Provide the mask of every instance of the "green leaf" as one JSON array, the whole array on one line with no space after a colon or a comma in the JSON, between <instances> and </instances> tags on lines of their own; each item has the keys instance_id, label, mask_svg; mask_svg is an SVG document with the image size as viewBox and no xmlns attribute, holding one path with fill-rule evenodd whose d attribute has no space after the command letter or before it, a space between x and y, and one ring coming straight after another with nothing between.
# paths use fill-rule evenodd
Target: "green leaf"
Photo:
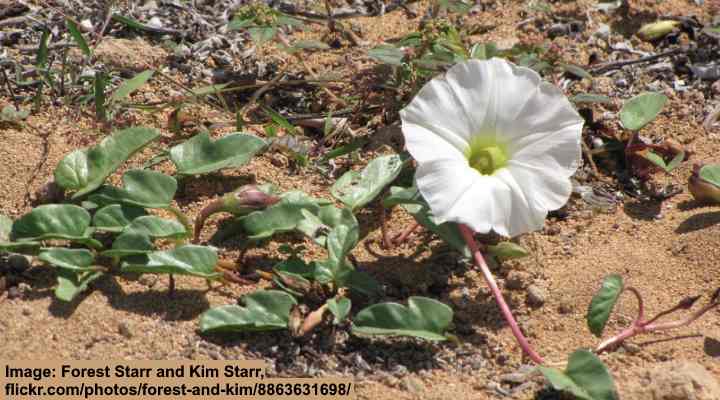
<instances>
[{"instance_id":1,"label":"green leaf","mask_svg":"<svg viewBox=\"0 0 720 400\"><path fill-rule=\"evenodd\" d=\"M127 97L132 93L144 85L152 76L154 72L153 70L147 70L138 74L132 78L127 80L120 85L110 97L110 102L119 102Z\"/></svg>"},{"instance_id":2,"label":"green leaf","mask_svg":"<svg viewBox=\"0 0 720 400\"><path fill-rule=\"evenodd\" d=\"M66 302L70 302L78 295L87 289L89 284L104 274L99 271L94 271L78 272L68 269L57 269L57 275L58 285L55 290L55 295L58 299Z\"/></svg>"},{"instance_id":3,"label":"green leaf","mask_svg":"<svg viewBox=\"0 0 720 400\"><path fill-rule=\"evenodd\" d=\"M592 79L592 75L584 69L578 66L570 64L561 64L561 68L566 72L577 77L582 79L586 78L588 79Z\"/></svg>"},{"instance_id":4,"label":"green leaf","mask_svg":"<svg viewBox=\"0 0 720 400\"><path fill-rule=\"evenodd\" d=\"M250 27L248 29L251 39L255 44L259 46L265 43L274 38L277 32L277 29L273 27Z\"/></svg>"},{"instance_id":5,"label":"green leaf","mask_svg":"<svg viewBox=\"0 0 720 400\"><path fill-rule=\"evenodd\" d=\"M100 254L106 257L124 257L128 256L150 254L154 249L154 247L150 237L144 234L135 232L127 232L119 235L114 241L111 249L104 251Z\"/></svg>"},{"instance_id":6,"label":"green leaf","mask_svg":"<svg viewBox=\"0 0 720 400\"><path fill-rule=\"evenodd\" d=\"M46 69L48 64L48 44L50 37L50 32L47 28L43 28L42 34L37 54L36 55L36 60L35 65L40 69Z\"/></svg>"},{"instance_id":7,"label":"green leaf","mask_svg":"<svg viewBox=\"0 0 720 400\"><path fill-rule=\"evenodd\" d=\"M612 99L609 97L604 95L589 93L582 93L574 96L569 99L574 103L594 103L607 104L612 103Z\"/></svg>"},{"instance_id":8,"label":"green leaf","mask_svg":"<svg viewBox=\"0 0 720 400\"><path fill-rule=\"evenodd\" d=\"M664 94L653 92L646 92L634 97L626 102L621 109L619 116L624 128L632 131L636 131L642 128L656 118L657 114L661 111L668 99Z\"/></svg>"},{"instance_id":9,"label":"green leaf","mask_svg":"<svg viewBox=\"0 0 720 400\"><path fill-rule=\"evenodd\" d=\"M12 237L21 240L39 240L52 239L81 240L88 239L90 235L91 229L89 229L91 217L86 210L78 206L67 204L51 204L38 206L13 223Z\"/></svg>"},{"instance_id":10,"label":"green leaf","mask_svg":"<svg viewBox=\"0 0 720 400\"><path fill-rule=\"evenodd\" d=\"M128 272L153 273L157 274L162 273L197 276L210 279L217 278L220 274L214 270L218 259L216 251L209 247L193 245L185 245L166 251L158 251L150 253L145 256L137 256L129 257L121 266L122 270Z\"/></svg>"},{"instance_id":11,"label":"green leaf","mask_svg":"<svg viewBox=\"0 0 720 400\"><path fill-rule=\"evenodd\" d=\"M10 234L12 230L13 222L10 218L0 213L0 241L6 241L10 240Z\"/></svg>"},{"instance_id":12,"label":"green leaf","mask_svg":"<svg viewBox=\"0 0 720 400\"><path fill-rule=\"evenodd\" d=\"M320 207L329 203L328 201L314 198L309 196L302 192L296 191L292 191L283 194L279 202L263 210L253 212L239 219L240 224L248 235L248 239L257 240L267 238L277 233L292 231L297 227L299 222L306 218L301 212L302 209L306 209L314 214L318 213Z\"/></svg>"},{"instance_id":13,"label":"green leaf","mask_svg":"<svg viewBox=\"0 0 720 400\"><path fill-rule=\"evenodd\" d=\"M272 109L268 107L263 107L263 109L274 123L281 127L289 133L293 135L297 134L296 128L283 116Z\"/></svg>"},{"instance_id":14,"label":"green leaf","mask_svg":"<svg viewBox=\"0 0 720 400\"><path fill-rule=\"evenodd\" d=\"M94 100L96 111L96 116L97 120L102 121L107 121L106 93L106 89L108 81L105 72L101 71L97 71L94 77Z\"/></svg>"},{"instance_id":15,"label":"green leaf","mask_svg":"<svg viewBox=\"0 0 720 400\"><path fill-rule=\"evenodd\" d=\"M543 366L537 367L550 382L554 389L571 393L578 398L584 400L616 400L619 398L612 377L605 366L600 359L591 352L583 349L575 351L570 355L567 368L564 372L556 369Z\"/></svg>"},{"instance_id":16,"label":"green leaf","mask_svg":"<svg viewBox=\"0 0 720 400\"><path fill-rule=\"evenodd\" d=\"M123 204L147 208L165 208L170 206L177 189L177 181L171 177L159 172L148 170L129 170L122 176L123 184L123 188L119 188L111 186L104 186L95 193L90 196L90 200L99 204L121 203Z\"/></svg>"},{"instance_id":17,"label":"green leaf","mask_svg":"<svg viewBox=\"0 0 720 400\"><path fill-rule=\"evenodd\" d=\"M586 318L589 329L596 336L600 337L615 305L624 287L623 280L620 275L609 275L604 279L601 287L591 301Z\"/></svg>"},{"instance_id":18,"label":"green leaf","mask_svg":"<svg viewBox=\"0 0 720 400\"><path fill-rule=\"evenodd\" d=\"M293 43L293 47L298 49L311 50L320 50L329 49L329 46L325 43L320 41L314 40L300 40Z\"/></svg>"},{"instance_id":19,"label":"green leaf","mask_svg":"<svg viewBox=\"0 0 720 400\"><path fill-rule=\"evenodd\" d=\"M59 163L54 172L55 182L65 189L78 191L71 197L75 199L93 191L102 185L106 178L122 165L126 160L160 136L159 132L154 129L139 127L134 127L115 132L112 136L103 140L97 145L91 148L83 150L77 150L69 154Z\"/></svg>"},{"instance_id":20,"label":"green leaf","mask_svg":"<svg viewBox=\"0 0 720 400\"><path fill-rule=\"evenodd\" d=\"M407 204L411 204L423 206L427 207L427 204L422 197L415 185L411 186L413 187L405 188L395 186L391 187L389 195L383 199L383 206L386 208L390 208L398 205Z\"/></svg>"},{"instance_id":21,"label":"green leaf","mask_svg":"<svg viewBox=\"0 0 720 400\"><path fill-rule=\"evenodd\" d=\"M229 22L227 26L228 30L240 30L254 24L254 19L252 18L241 19L239 18L235 18Z\"/></svg>"},{"instance_id":22,"label":"green leaf","mask_svg":"<svg viewBox=\"0 0 720 400\"><path fill-rule=\"evenodd\" d=\"M315 269L314 263L309 264L304 262L303 260L297 257L291 257L286 260L282 261L274 266L273 269L275 271L291 273L307 278L313 278Z\"/></svg>"},{"instance_id":23,"label":"green leaf","mask_svg":"<svg viewBox=\"0 0 720 400\"><path fill-rule=\"evenodd\" d=\"M317 160L321 163L326 162L332 159L348 154L365 146L369 141L365 138L358 138L345 145L336 148L324 154L324 155Z\"/></svg>"},{"instance_id":24,"label":"green leaf","mask_svg":"<svg viewBox=\"0 0 720 400\"><path fill-rule=\"evenodd\" d=\"M172 220L166 219L152 215L142 216L135 219L126 227L123 233L134 233L144 235L153 238L167 238L180 239L184 238L187 234L185 227L181 223L176 220Z\"/></svg>"},{"instance_id":25,"label":"green leaf","mask_svg":"<svg viewBox=\"0 0 720 400\"><path fill-rule=\"evenodd\" d=\"M0 122L18 123L25 119L29 116L30 112L29 110L16 110L15 106L9 104L4 106L0 112Z\"/></svg>"},{"instance_id":26,"label":"green leaf","mask_svg":"<svg viewBox=\"0 0 720 400\"><path fill-rule=\"evenodd\" d=\"M410 297L407 307L397 303L381 303L370 306L360 311L353 319L352 333L362 335L401 336L409 336L434 341L441 341L446 340L444 333L453 319L453 312L450 307L433 299L421 297Z\"/></svg>"},{"instance_id":27,"label":"green leaf","mask_svg":"<svg viewBox=\"0 0 720 400\"><path fill-rule=\"evenodd\" d=\"M117 204L113 204L104 207L97 211L93 217L93 226L98 230L119 233L136 218L147 215L147 213L143 208L126 205Z\"/></svg>"},{"instance_id":28,"label":"green leaf","mask_svg":"<svg viewBox=\"0 0 720 400\"><path fill-rule=\"evenodd\" d=\"M74 40L87 58L91 56L91 51L87 43L79 29L77 25L72 19L66 18L66 26L70 34Z\"/></svg>"},{"instance_id":29,"label":"green leaf","mask_svg":"<svg viewBox=\"0 0 720 400\"><path fill-rule=\"evenodd\" d=\"M507 241L499 243L495 245L488 246L488 252L501 259L507 259L505 260L521 258L528 256L529 252L521 246L515 243Z\"/></svg>"},{"instance_id":30,"label":"green leaf","mask_svg":"<svg viewBox=\"0 0 720 400\"><path fill-rule=\"evenodd\" d=\"M41 251L37 258L47 263L59 267L79 271L91 269L94 260L94 256L89 250L85 249L50 248L46 250Z\"/></svg>"},{"instance_id":31,"label":"green leaf","mask_svg":"<svg viewBox=\"0 0 720 400\"><path fill-rule=\"evenodd\" d=\"M297 229L321 246L325 247L327 236L331 230L339 226L344 225L351 229L358 230L358 224L357 220L351 211L346 208L338 208L332 205L328 205L319 208L319 210L315 215L307 209L300 210L305 219L300 220L297 225Z\"/></svg>"},{"instance_id":32,"label":"green leaf","mask_svg":"<svg viewBox=\"0 0 720 400\"><path fill-rule=\"evenodd\" d=\"M219 332L254 332L286 329L288 324L290 311L297 303L294 297L283 291L271 290L259 290L243 297L244 307L233 305L220 306L209 310L202 314L200 321L200 331L204 333Z\"/></svg>"},{"instance_id":33,"label":"green leaf","mask_svg":"<svg viewBox=\"0 0 720 400\"><path fill-rule=\"evenodd\" d=\"M218 84L208 85L197 88L192 88L192 93L197 96L203 96L211 94L218 94L230 84L228 83L224 83L222 84Z\"/></svg>"},{"instance_id":34,"label":"green leaf","mask_svg":"<svg viewBox=\"0 0 720 400\"><path fill-rule=\"evenodd\" d=\"M701 168L699 172L699 177L704 180L716 186L720 187L720 165L716 164L711 165L706 165Z\"/></svg>"},{"instance_id":35,"label":"green leaf","mask_svg":"<svg viewBox=\"0 0 720 400\"><path fill-rule=\"evenodd\" d=\"M401 65L403 61L405 54L402 50L392 45L388 44L382 44L368 51L368 56L380 62L391 65Z\"/></svg>"},{"instance_id":36,"label":"green leaf","mask_svg":"<svg viewBox=\"0 0 720 400\"><path fill-rule=\"evenodd\" d=\"M351 300L347 298L343 297L339 299L333 298L327 301L328 308L333 315L334 315L334 319L333 323L337 325L343 322L348 316L351 309Z\"/></svg>"},{"instance_id":37,"label":"green leaf","mask_svg":"<svg viewBox=\"0 0 720 400\"><path fill-rule=\"evenodd\" d=\"M148 30L146 26L133 18L124 16L116 13L114 13L111 18L116 21L125 25L130 28L139 30L143 31Z\"/></svg>"},{"instance_id":38,"label":"green leaf","mask_svg":"<svg viewBox=\"0 0 720 400\"><path fill-rule=\"evenodd\" d=\"M666 163L663 157L649 150L647 151L635 153L638 155L647 160L651 162L663 170L667 173L669 173L680 165L685 157L685 153L683 152L678 153L669 163Z\"/></svg>"},{"instance_id":39,"label":"green leaf","mask_svg":"<svg viewBox=\"0 0 720 400\"><path fill-rule=\"evenodd\" d=\"M265 141L255 136L246 134L230 134L212 142L206 131L195 136L185 142L170 149L170 157L180 174L187 175L203 174L225 168L238 167L245 164L267 145Z\"/></svg>"},{"instance_id":40,"label":"green leaf","mask_svg":"<svg viewBox=\"0 0 720 400\"><path fill-rule=\"evenodd\" d=\"M369 163L361 172L353 171L349 171L339 178L331 188L331 194L346 205L353 211L369 203L389 184L398 176L402 169L403 163L399 155L390 155L376 158Z\"/></svg>"},{"instance_id":41,"label":"green leaf","mask_svg":"<svg viewBox=\"0 0 720 400\"><path fill-rule=\"evenodd\" d=\"M472 59L487 60L499 54L499 51L497 47L494 43L489 43L479 44L479 43L474 45L470 51L470 58Z\"/></svg>"}]
</instances>

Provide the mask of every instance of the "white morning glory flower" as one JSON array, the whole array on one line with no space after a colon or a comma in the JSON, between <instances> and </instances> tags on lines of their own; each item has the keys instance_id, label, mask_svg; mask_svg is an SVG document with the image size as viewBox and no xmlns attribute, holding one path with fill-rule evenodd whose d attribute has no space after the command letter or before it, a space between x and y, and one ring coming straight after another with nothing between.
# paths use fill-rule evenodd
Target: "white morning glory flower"
<instances>
[{"instance_id":1,"label":"white morning glory flower","mask_svg":"<svg viewBox=\"0 0 720 400\"><path fill-rule=\"evenodd\" d=\"M407 148L418 164L415 178L419 190L428 203L438 223L450 221L466 224L476 232L486 233L492 230L498 234L510 237L541 228L548 211L562 207L568 199L572 189L569 179L579 165L581 154L580 143L583 120L558 88L546 82L533 70L515 65L502 59L494 58L486 61L472 60L455 65L442 77L435 78L424 86L410 104L400 112Z\"/></svg>"}]
</instances>

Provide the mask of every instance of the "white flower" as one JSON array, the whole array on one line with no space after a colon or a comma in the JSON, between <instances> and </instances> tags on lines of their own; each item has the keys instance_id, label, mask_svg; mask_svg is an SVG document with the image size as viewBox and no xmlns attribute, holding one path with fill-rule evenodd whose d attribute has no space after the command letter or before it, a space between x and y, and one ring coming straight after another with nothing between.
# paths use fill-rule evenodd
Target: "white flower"
<instances>
[{"instance_id":1,"label":"white flower","mask_svg":"<svg viewBox=\"0 0 720 400\"><path fill-rule=\"evenodd\" d=\"M428 203L438 223L452 221L465 224L477 232L486 233L492 230L503 236L513 236L542 228L547 212L562 207L568 199L572 189L569 179L579 165L581 156L580 143L583 120L558 88L546 82L533 70L518 66L501 59L496 58L486 61L472 60L455 65L443 77L435 78L424 86L410 104L400 112L407 148L418 164L415 178L420 191Z\"/></svg>"}]
</instances>

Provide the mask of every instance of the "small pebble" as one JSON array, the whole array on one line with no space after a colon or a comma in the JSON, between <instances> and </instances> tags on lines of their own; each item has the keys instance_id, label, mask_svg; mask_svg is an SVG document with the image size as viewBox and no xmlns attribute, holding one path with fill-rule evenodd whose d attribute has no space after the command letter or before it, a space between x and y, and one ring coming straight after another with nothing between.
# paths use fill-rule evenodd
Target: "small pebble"
<instances>
[{"instance_id":1,"label":"small pebble","mask_svg":"<svg viewBox=\"0 0 720 400\"><path fill-rule=\"evenodd\" d=\"M506 279L505 284L506 288L510 290L519 290L523 289L528 286L532 279L529 273L522 271L510 271Z\"/></svg>"},{"instance_id":2,"label":"small pebble","mask_svg":"<svg viewBox=\"0 0 720 400\"><path fill-rule=\"evenodd\" d=\"M25 316L30 316L32 314L32 310L28 307L23 307L22 310L22 314Z\"/></svg>"},{"instance_id":3,"label":"small pebble","mask_svg":"<svg viewBox=\"0 0 720 400\"><path fill-rule=\"evenodd\" d=\"M125 322L120 322L118 325L118 333L127 339L132 339L133 335L127 323Z\"/></svg>"},{"instance_id":4,"label":"small pebble","mask_svg":"<svg viewBox=\"0 0 720 400\"><path fill-rule=\"evenodd\" d=\"M533 284L527 288L527 301L530 306L535 307L541 307L545 303L547 295L546 290L538 286Z\"/></svg>"}]
</instances>

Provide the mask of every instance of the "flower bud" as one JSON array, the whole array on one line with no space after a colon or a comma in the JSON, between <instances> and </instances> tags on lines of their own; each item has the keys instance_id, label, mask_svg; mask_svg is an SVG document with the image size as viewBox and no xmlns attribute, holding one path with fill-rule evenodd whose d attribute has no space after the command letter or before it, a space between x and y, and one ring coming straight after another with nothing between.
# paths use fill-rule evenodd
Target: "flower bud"
<instances>
[{"instance_id":1,"label":"flower bud","mask_svg":"<svg viewBox=\"0 0 720 400\"><path fill-rule=\"evenodd\" d=\"M693 169L693 173L689 179L688 186L691 193L697 201L702 202L720 204L720 187L714 183L707 180L701 176L701 172L704 168L708 168L710 166L704 166L701 164L696 164Z\"/></svg>"},{"instance_id":2,"label":"flower bud","mask_svg":"<svg viewBox=\"0 0 720 400\"><path fill-rule=\"evenodd\" d=\"M664 20L643 25L639 31L637 32L637 36L642 39L648 41L659 39L670 33L674 29L682 23L680 21L670 20Z\"/></svg>"}]
</instances>

